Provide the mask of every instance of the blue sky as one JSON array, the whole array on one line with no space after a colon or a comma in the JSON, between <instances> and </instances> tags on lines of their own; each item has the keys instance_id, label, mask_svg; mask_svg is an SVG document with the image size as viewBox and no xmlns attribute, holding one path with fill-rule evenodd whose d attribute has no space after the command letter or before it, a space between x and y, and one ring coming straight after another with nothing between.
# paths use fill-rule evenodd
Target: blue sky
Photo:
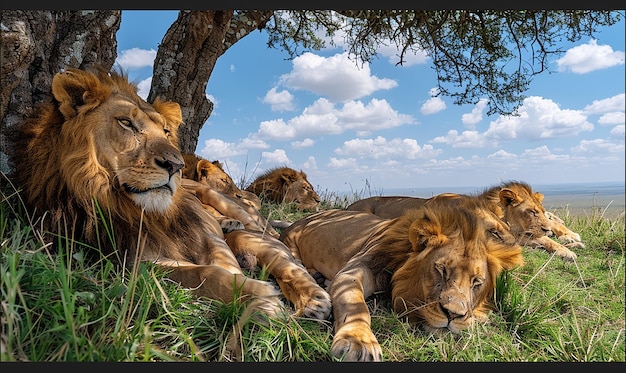
<instances>
[{"instance_id":1,"label":"blue sky","mask_svg":"<svg viewBox=\"0 0 626 373\"><path fill-rule=\"evenodd\" d=\"M341 192L359 191L367 187L379 192L391 189L423 187L486 187L504 180L522 180L534 185L588 182L625 182L625 64L625 23L623 19L619 24L602 30L592 39L586 37L575 43L563 43L566 53L549 61L552 72L534 77L518 117L487 116L483 104L457 106L448 97L432 97L437 78L427 55L414 55L404 67L395 66L394 51L380 49L378 59L360 66L349 60L341 47L304 54L290 61L285 51L266 48L267 33L255 31L242 39L219 58L207 86L207 95L215 104L213 112L201 131L196 154L211 160L220 160L236 182L249 182L264 170L285 165L306 172L310 181L318 191ZM163 36L177 15L177 11L142 11L124 11L118 37L118 62L139 85L141 97L147 97L156 50Z\"/></svg>"}]
</instances>

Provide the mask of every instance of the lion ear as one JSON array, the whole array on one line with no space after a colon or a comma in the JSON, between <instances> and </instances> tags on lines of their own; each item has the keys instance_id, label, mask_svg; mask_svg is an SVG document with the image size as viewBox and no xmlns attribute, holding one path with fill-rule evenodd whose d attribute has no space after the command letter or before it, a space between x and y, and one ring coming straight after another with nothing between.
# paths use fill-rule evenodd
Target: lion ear
<instances>
[{"instance_id":1,"label":"lion ear","mask_svg":"<svg viewBox=\"0 0 626 373\"><path fill-rule=\"evenodd\" d=\"M166 119L167 123L171 126L171 130L175 132L177 131L179 126L182 122L182 112L179 104L175 102L169 101L164 101L158 98L154 101L153 106L157 112L158 112Z\"/></svg>"},{"instance_id":2,"label":"lion ear","mask_svg":"<svg viewBox=\"0 0 626 373\"><path fill-rule=\"evenodd\" d=\"M544 195L543 194L539 192L535 192L534 195L538 202L542 203L543 199L544 199Z\"/></svg>"},{"instance_id":3,"label":"lion ear","mask_svg":"<svg viewBox=\"0 0 626 373\"><path fill-rule=\"evenodd\" d=\"M414 220L409 227L408 237L414 251L419 252L429 247L440 247L448 241L448 237L442 233L440 224L428 218L427 213L421 218Z\"/></svg>"},{"instance_id":4,"label":"lion ear","mask_svg":"<svg viewBox=\"0 0 626 373\"><path fill-rule=\"evenodd\" d=\"M76 69L68 69L67 71L58 73L53 77L52 84L52 93L54 97L59 103L59 110L67 121L76 116L80 107L88 104L93 107L97 106L103 100L111 94L110 88L102 84L96 75L87 71Z\"/></svg>"},{"instance_id":5,"label":"lion ear","mask_svg":"<svg viewBox=\"0 0 626 373\"><path fill-rule=\"evenodd\" d=\"M499 193L499 197L501 202L504 206L508 206L510 205L515 206L522 202L522 199L512 190L507 188L503 188Z\"/></svg>"}]
</instances>

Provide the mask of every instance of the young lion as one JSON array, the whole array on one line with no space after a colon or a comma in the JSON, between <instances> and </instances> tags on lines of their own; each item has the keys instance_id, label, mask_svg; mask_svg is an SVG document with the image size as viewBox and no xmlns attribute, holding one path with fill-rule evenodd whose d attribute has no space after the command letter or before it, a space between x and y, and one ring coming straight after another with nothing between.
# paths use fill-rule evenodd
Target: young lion
<instances>
[{"instance_id":1,"label":"young lion","mask_svg":"<svg viewBox=\"0 0 626 373\"><path fill-rule=\"evenodd\" d=\"M531 247L541 248L562 258L567 261L573 261L578 256L569 248L584 247L578 234L568 229L558 217L546 211L542 203L544 196L538 192L533 192L531 186L526 183L518 181L508 181L486 189L475 197L488 201L491 210L510 226L511 231L519 240L520 244ZM365 211L386 218L393 218L399 216L408 209L422 206L430 200L429 198L422 198L402 196L375 196L356 201L347 207L346 210ZM564 246L548 237L553 234L566 244Z\"/></svg>"},{"instance_id":2,"label":"young lion","mask_svg":"<svg viewBox=\"0 0 626 373\"><path fill-rule=\"evenodd\" d=\"M382 361L382 350L371 328L370 314L365 299L375 293L385 294L391 297L394 310L412 323L423 325L428 330L449 330L455 333L467 328L473 320L485 318L488 304L495 285L496 277L504 270L512 269L523 264L521 248L505 226L486 206L484 201L467 197L453 198L442 197L432 201L418 209L410 210L397 219L385 219L367 212L338 210L326 210L296 221L282 232L280 238L310 271L318 271L330 281L328 289L333 305L334 333L331 351L334 356L345 361Z\"/></svg>"},{"instance_id":3,"label":"young lion","mask_svg":"<svg viewBox=\"0 0 626 373\"><path fill-rule=\"evenodd\" d=\"M45 229L80 240L129 265L139 260L160 264L171 269L169 277L199 295L226 302L237 300L247 303L247 313L257 312L273 318L285 312L278 289L271 283L246 277L234 255L252 255L258 258L260 265L266 265L296 309L296 314L323 319L331 313L329 296L295 260L288 249L279 241L260 232L245 230L236 230L225 235L215 218L205 211L195 194L181 186L181 169L184 164L178 145L177 130L182 121L181 109L177 103L157 100L151 105L137 95L137 89L123 74L96 69L91 71L70 68L54 76L52 83L53 101L44 103L22 123L14 126L9 135L10 176L19 187L29 210L40 215Z\"/></svg>"}]
</instances>

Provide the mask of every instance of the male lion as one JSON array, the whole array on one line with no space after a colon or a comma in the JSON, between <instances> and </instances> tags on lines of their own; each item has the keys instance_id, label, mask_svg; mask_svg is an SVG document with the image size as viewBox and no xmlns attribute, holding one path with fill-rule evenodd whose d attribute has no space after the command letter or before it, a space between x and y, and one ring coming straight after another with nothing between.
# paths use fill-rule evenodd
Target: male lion
<instances>
[{"instance_id":1,"label":"male lion","mask_svg":"<svg viewBox=\"0 0 626 373\"><path fill-rule=\"evenodd\" d=\"M307 175L302 171L297 171L288 167L278 167L267 171L255 179L245 190L253 193L261 198L271 202L279 204L285 202L294 202L299 210L307 211L305 210L318 211L321 198L307 179Z\"/></svg>"},{"instance_id":2,"label":"male lion","mask_svg":"<svg viewBox=\"0 0 626 373\"><path fill-rule=\"evenodd\" d=\"M410 322L431 331L449 330L455 334L469 327L474 319L486 319L490 298L493 292L497 276L504 270L512 269L523 264L521 248L502 222L489 211L482 200L436 199L418 209L410 210L396 219L385 219L367 212L338 210L328 210L316 213L295 222L283 231L280 238L310 271L318 271L330 281L328 289L333 304L334 334L331 351L334 356L345 361L382 361L382 350L371 328L370 314L365 299L377 292L391 297L394 310Z\"/></svg>"},{"instance_id":3,"label":"male lion","mask_svg":"<svg viewBox=\"0 0 626 373\"><path fill-rule=\"evenodd\" d=\"M568 229L558 217L546 211L542 203L544 196L538 192L533 192L531 186L526 183L518 181L508 181L489 188L475 196L490 203L490 209L510 226L511 232L519 239L519 243L525 246L541 248L560 257L565 260L572 261L578 257L568 247L584 247L578 234ZM421 206L431 199L402 196L375 196L356 201L345 209L355 211L365 211L386 218L392 218L400 216L404 211ZM567 247L549 238L553 234L566 243Z\"/></svg>"},{"instance_id":4,"label":"male lion","mask_svg":"<svg viewBox=\"0 0 626 373\"><path fill-rule=\"evenodd\" d=\"M330 301L328 295L293 257L287 247L276 239L255 231L239 230L224 234L215 218L205 211L195 195L181 186L181 172L184 162L178 146L177 130L182 120L181 109L177 103L158 100L151 105L137 95L137 89L123 73L70 68L52 77L52 101L44 103L24 122L13 127L9 139L11 178L22 188L23 198L29 210L42 216L42 224L47 230L78 239L109 254L120 262L132 265L136 259L156 263L170 268L169 277L199 295L226 302L236 299L246 303L246 314L258 311L272 318L285 312L280 292L272 283L246 277L234 256L248 254L258 257L260 265L267 265L287 298L295 306L297 315L324 318L330 314Z\"/></svg>"}]
</instances>

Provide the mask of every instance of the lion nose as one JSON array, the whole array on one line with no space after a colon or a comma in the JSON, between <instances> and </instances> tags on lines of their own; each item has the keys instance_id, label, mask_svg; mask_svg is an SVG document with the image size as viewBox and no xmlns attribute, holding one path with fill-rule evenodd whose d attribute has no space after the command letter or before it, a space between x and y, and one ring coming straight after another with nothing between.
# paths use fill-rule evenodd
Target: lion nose
<instances>
[{"instance_id":1,"label":"lion nose","mask_svg":"<svg viewBox=\"0 0 626 373\"><path fill-rule=\"evenodd\" d=\"M440 302L442 308L446 313L449 320L457 318L466 316L468 312L468 308L466 302L454 297L447 295L448 296L443 296Z\"/></svg>"},{"instance_id":2,"label":"lion nose","mask_svg":"<svg viewBox=\"0 0 626 373\"><path fill-rule=\"evenodd\" d=\"M160 167L164 169L168 172L170 176L174 175L176 173L184 167L184 161L178 157L174 154L167 153L161 158L156 158L156 164Z\"/></svg>"}]
</instances>

